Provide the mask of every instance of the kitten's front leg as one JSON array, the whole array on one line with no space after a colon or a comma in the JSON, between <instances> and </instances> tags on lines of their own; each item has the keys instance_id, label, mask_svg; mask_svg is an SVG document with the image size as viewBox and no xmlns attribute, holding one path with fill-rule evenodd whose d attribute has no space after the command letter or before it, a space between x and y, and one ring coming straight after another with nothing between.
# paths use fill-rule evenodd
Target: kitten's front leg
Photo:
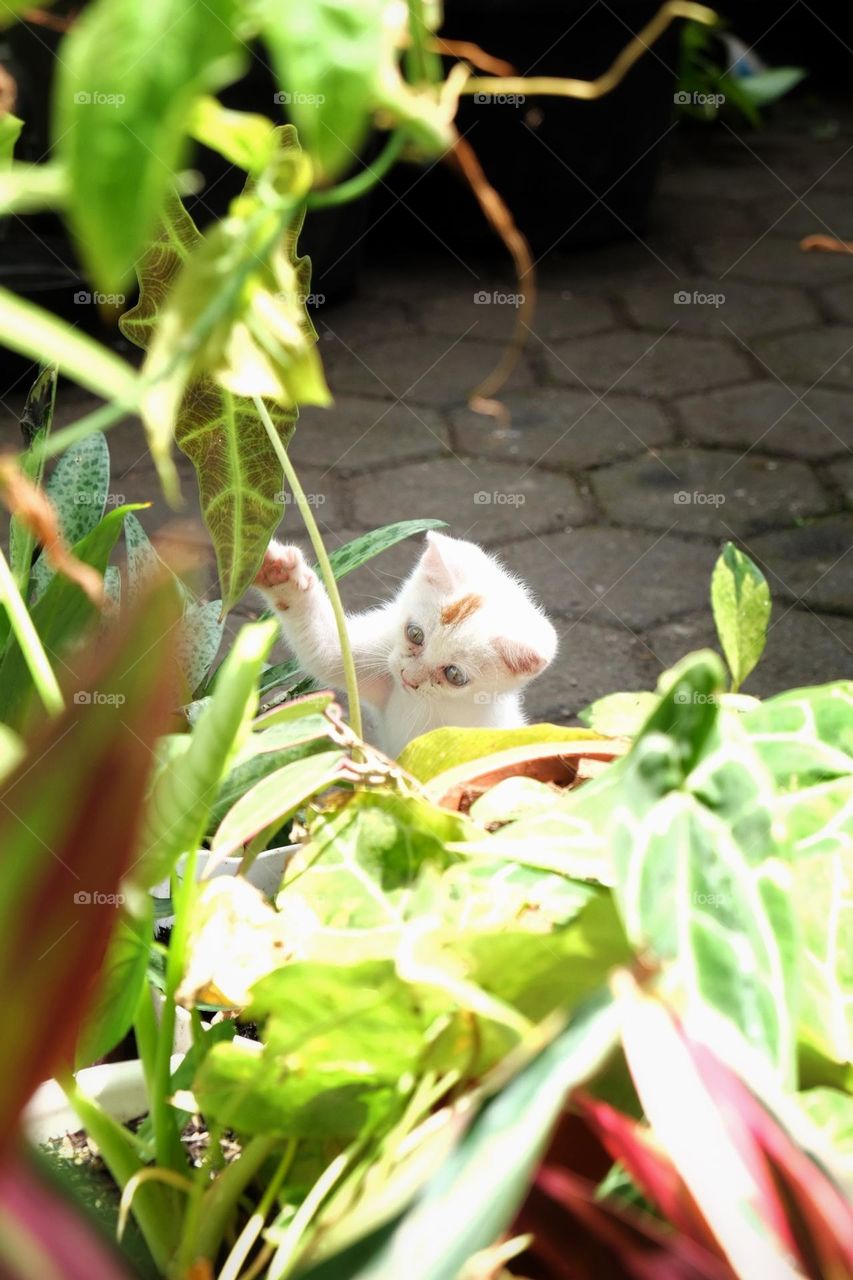
<instances>
[{"instance_id":1,"label":"kitten's front leg","mask_svg":"<svg viewBox=\"0 0 853 1280\"><path fill-rule=\"evenodd\" d=\"M271 541L254 584L276 612L285 639L303 669L317 681L342 689L345 679L334 612L324 587L299 548ZM353 629L348 619L348 631L362 695L381 706L388 694L383 681L360 670L359 628Z\"/></svg>"}]
</instances>

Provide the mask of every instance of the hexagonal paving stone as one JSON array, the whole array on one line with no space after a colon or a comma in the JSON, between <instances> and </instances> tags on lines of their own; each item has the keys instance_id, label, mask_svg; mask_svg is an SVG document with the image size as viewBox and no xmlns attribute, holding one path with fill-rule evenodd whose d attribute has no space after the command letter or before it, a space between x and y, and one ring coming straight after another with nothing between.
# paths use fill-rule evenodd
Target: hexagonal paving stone
<instances>
[{"instance_id":1,"label":"hexagonal paving stone","mask_svg":"<svg viewBox=\"0 0 853 1280\"><path fill-rule=\"evenodd\" d=\"M744 685L744 692L760 697L769 697L788 689L827 682L853 676L853 620L833 615L825 616L794 608L777 601L774 608L765 651L757 666ZM708 611L678 620L648 633L646 640L665 666L671 666L687 653L705 647L720 648Z\"/></svg>"},{"instance_id":2,"label":"hexagonal paving stone","mask_svg":"<svg viewBox=\"0 0 853 1280\"><path fill-rule=\"evenodd\" d=\"M731 279L722 282L709 277L680 279L674 288L666 285L634 287L623 295L629 311L638 324L648 328L664 330L677 321L679 333L728 337L730 328L740 337L771 333L818 322L820 318L815 306L803 292L794 288L765 286Z\"/></svg>"},{"instance_id":3,"label":"hexagonal paving stone","mask_svg":"<svg viewBox=\"0 0 853 1280\"><path fill-rule=\"evenodd\" d=\"M752 209L725 201L687 194L657 193L653 202L652 215L655 227L673 244L692 247L698 239L709 239L716 236L738 236L760 231Z\"/></svg>"},{"instance_id":4,"label":"hexagonal paving stone","mask_svg":"<svg viewBox=\"0 0 853 1280\"><path fill-rule=\"evenodd\" d=\"M578 712L595 700L617 690L654 688L661 665L647 645L628 631L599 625L588 621L557 624L560 645L557 656L551 666L530 685L525 696L525 711L530 721L550 721L560 724L576 718Z\"/></svg>"},{"instance_id":5,"label":"hexagonal paving stone","mask_svg":"<svg viewBox=\"0 0 853 1280\"><path fill-rule=\"evenodd\" d=\"M811 608L830 612L849 613L853 610L853 514L846 513L796 528L768 533L750 540L747 551L765 567L773 592L788 599L801 599Z\"/></svg>"},{"instance_id":6,"label":"hexagonal paving stone","mask_svg":"<svg viewBox=\"0 0 853 1280\"><path fill-rule=\"evenodd\" d=\"M566 385L585 385L604 391L615 389L665 397L677 393L724 385L747 379L750 365L731 343L725 340L692 338L671 333L656 337L650 334L624 330L555 345L548 355L549 368L556 379Z\"/></svg>"},{"instance_id":7,"label":"hexagonal paving stone","mask_svg":"<svg viewBox=\"0 0 853 1280\"><path fill-rule=\"evenodd\" d=\"M726 536L736 532L792 522L795 518L827 511L830 503L808 466L797 462L768 460L753 453L683 449L662 451L658 454L601 469L590 477L593 488L607 515L617 523L648 528Z\"/></svg>"},{"instance_id":8,"label":"hexagonal paving stone","mask_svg":"<svg viewBox=\"0 0 853 1280\"><path fill-rule=\"evenodd\" d=\"M447 432L438 413L425 406L419 406L415 412L403 403L343 395L336 397L334 404L328 409L311 406L302 409L289 452L296 465L315 464L344 471L350 471L441 455L447 448Z\"/></svg>"},{"instance_id":9,"label":"hexagonal paving stone","mask_svg":"<svg viewBox=\"0 0 853 1280\"><path fill-rule=\"evenodd\" d=\"M755 340L754 347L756 354L777 376L790 383L797 381L811 385L819 381L824 386L839 385L846 388L853 386L853 326L824 326L819 328L775 338Z\"/></svg>"},{"instance_id":10,"label":"hexagonal paving stone","mask_svg":"<svg viewBox=\"0 0 853 1280\"><path fill-rule=\"evenodd\" d=\"M501 344L467 340L463 342L445 336L404 334L346 347L330 336L320 344L330 386L339 392L382 397L388 395L400 397L412 404L450 405L466 403L471 392L496 366L503 352ZM508 384L508 388L531 385L532 377L526 357L522 356Z\"/></svg>"},{"instance_id":11,"label":"hexagonal paving stone","mask_svg":"<svg viewBox=\"0 0 853 1280\"><path fill-rule=\"evenodd\" d=\"M834 318L844 322L853 323L853 281L847 281L822 290L822 298ZM844 197L848 202L850 197Z\"/></svg>"},{"instance_id":12,"label":"hexagonal paving stone","mask_svg":"<svg viewBox=\"0 0 853 1280\"><path fill-rule=\"evenodd\" d=\"M506 548L501 555L510 568L528 582L547 609L555 615L576 619L585 618L611 626L640 629L686 610L707 604L710 574L718 553L716 546L665 535L595 526L544 538L529 539ZM610 688L621 687L617 673Z\"/></svg>"},{"instance_id":13,"label":"hexagonal paving stone","mask_svg":"<svg viewBox=\"0 0 853 1280\"><path fill-rule=\"evenodd\" d=\"M460 452L482 457L578 470L621 457L629 457L672 440L672 431L662 410L655 404L637 397L613 395L600 400L591 392L557 388L542 388L512 393L501 399L510 414L511 425L506 429L496 425L494 421L465 409L455 411L452 417L456 445Z\"/></svg>"},{"instance_id":14,"label":"hexagonal paving stone","mask_svg":"<svg viewBox=\"0 0 853 1280\"><path fill-rule=\"evenodd\" d=\"M379 340L398 330L400 326L411 322L406 306L401 301L388 298L376 299L360 295L353 298L323 306L310 313L321 340L328 335L338 336L349 345L355 345L361 342ZM322 293L322 280L317 280L314 285L318 293Z\"/></svg>"},{"instance_id":15,"label":"hexagonal paving stone","mask_svg":"<svg viewBox=\"0 0 853 1280\"><path fill-rule=\"evenodd\" d=\"M853 273L853 255L843 255L801 251L796 239L768 234L760 236L713 239L696 245L696 256L702 269L721 281L730 277L757 280L773 285L782 280L789 284L816 285L833 284L841 275L847 276Z\"/></svg>"},{"instance_id":16,"label":"hexagonal paving stone","mask_svg":"<svg viewBox=\"0 0 853 1280\"><path fill-rule=\"evenodd\" d=\"M486 543L515 538L530 529L536 532L562 528L590 519L590 508L569 477L502 463L475 461L466 463L455 457L428 463L410 464L398 468L384 482L367 475L350 482L356 521L366 527L416 517L434 517L448 521L452 535Z\"/></svg>"},{"instance_id":17,"label":"hexagonal paving stone","mask_svg":"<svg viewBox=\"0 0 853 1280\"><path fill-rule=\"evenodd\" d=\"M829 468L829 475L831 479L840 489L847 503L853 506L853 456L849 455L835 463Z\"/></svg>"},{"instance_id":18,"label":"hexagonal paving stone","mask_svg":"<svg viewBox=\"0 0 853 1280\"><path fill-rule=\"evenodd\" d=\"M791 192L783 190L772 201L758 206L757 214L764 219L764 226L773 225L773 234L803 237L813 234L828 235L843 239L849 236L850 210L850 198L848 194L837 191L816 189L802 195L802 188L795 186L794 191L803 197L798 201Z\"/></svg>"},{"instance_id":19,"label":"hexagonal paving stone","mask_svg":"<svg viewBox=\"0 0 853 1280\"><path fill-rule=\"evenodd\" d=\"M784 454L811 461L820 461L853 448L853 403L849 394L829 388L789 388L776 381L764 381L744 386L679 399L676 403L687 438L693 441L747 448L757 447L760 452Z\"/></svg>"},{"instance_id":20,"label":"hexagonal paving stone","mask_svg":"<svg viewBox=\"0 0 853 1280\"><path fill-rule=\"evenodd\" d=\"M749 202L774 195L782 185L773 173L743 147L731 147L726 159L725 195L726 201ZM688 191L695 197L703 197L713 206L719 200L722 176L719 164L682 164L671 166L662 176L659 185L659 198L678 197Z\"/></svg>"}]
</instances>

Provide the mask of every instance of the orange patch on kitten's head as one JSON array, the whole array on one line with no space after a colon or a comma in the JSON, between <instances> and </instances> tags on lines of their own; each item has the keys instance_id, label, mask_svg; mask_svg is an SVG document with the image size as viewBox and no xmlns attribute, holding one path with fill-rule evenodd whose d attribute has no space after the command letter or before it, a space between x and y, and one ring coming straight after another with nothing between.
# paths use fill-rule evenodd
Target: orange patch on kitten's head
<instances>
[{"instance_id":1,"label":"orange patch on kitten's head","mask_svg":"<svg viewBox=\"0 0 853 1280\"><path fill-rule=\"evenodd\" d=\"M441 623L445 625L454 625L463 622L479 609L484 603L483 597L475 594L469 594L453 602L442 609L440 616Z\"/></svg>"}]
</instances>

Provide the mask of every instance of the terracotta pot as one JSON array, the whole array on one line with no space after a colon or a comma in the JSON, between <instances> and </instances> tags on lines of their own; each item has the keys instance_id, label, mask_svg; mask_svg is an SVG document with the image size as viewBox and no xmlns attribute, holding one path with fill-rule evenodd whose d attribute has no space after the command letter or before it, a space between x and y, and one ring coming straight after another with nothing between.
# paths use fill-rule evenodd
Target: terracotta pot
<instances>
[{"instance_id":1,"label":"terracotta pot","mask_svg":"<svg viewBox=\"0 0 853 1280\"><path fill-rule=\"evenodd\" d=\"M474 801L499 782L511 777L526 777L563 789L571 789L598 775L615 759L626 753L632 743L626 739L586 739L562 743L536 743L512 748L463 764L436 776L427 785L428 793L440 806L467 814Z\"/></svg>"}]
</instances>

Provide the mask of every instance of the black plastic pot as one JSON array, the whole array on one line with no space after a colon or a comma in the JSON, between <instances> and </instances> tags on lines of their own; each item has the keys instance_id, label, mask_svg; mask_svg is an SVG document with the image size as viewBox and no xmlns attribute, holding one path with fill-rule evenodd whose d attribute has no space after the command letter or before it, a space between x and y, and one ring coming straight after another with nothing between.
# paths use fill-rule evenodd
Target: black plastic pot
<instances>
[{"instance_id":1,"label":"black plastic pot","mask_svg":"<svg viewBox=\"0 0 853 1280\"><path fill-rule=\"evenodd\" d=\"M642 230L673 115L679 25L675 22L609 95L594 101L528 96L523 103L462 99L457 125L474 149L490 181L499 190L537 253L611 241ZM585 0L447 0L444 38L471 41L513 65L519 74L596 79L659 9L657 0L606 5ZM417 219L421 219L451 248L471 249L487 242L483 219L468 190L446 165L439 165L418 181L418 172L407 166L390 176L393 197L381 192L377 200L380 214L399 196L402 201L382 219L380 236L431 240Z\"/></svg>"}]
</instances>

